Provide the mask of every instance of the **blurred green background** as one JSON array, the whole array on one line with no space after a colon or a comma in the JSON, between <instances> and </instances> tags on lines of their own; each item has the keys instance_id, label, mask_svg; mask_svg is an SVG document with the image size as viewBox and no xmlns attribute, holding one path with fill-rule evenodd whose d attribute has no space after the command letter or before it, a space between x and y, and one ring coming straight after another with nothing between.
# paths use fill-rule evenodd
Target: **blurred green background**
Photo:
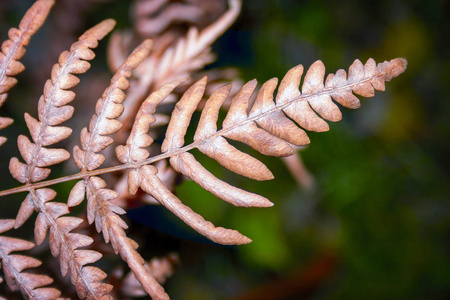
<instances>
[{"instance_id":1,"label":"blurred green background","mask_svg":"<svg viewBox=\"0 0 450 300\"><path fill-rule=\"evenodd\" d=\"M206 159L202 161L214 173L232 184L263 195L276 203L271 209L247 209L231 207L205 192L191 182L183 182L176 190L179 198L216 225L237 229L254 240L250 245L229 248L180 239L149 229L149 238L144 242L146 251L158 254L174 250L180 254L181 266L165 286L174 299L450 299L450 183L449 176L450 158L450 100L445 91L450 81L449 39L450 29L450 1L410 1L402 0L368 1L246 1L238 21L214 46L219 60L210 67L233 66L239 68L244 80L256 78L260 82L276 77L280 78L292 67L300 63L307 67L320 58L330 72L348 68L356 57L364 62L371 57L380 62L397 57L407 57L409 67L404 74L387 84L386 92L378 92L374 98L362 100L362 108L354 111L342 108L344 116L341 122L332 125L329 132L320 134L310 133L311 145L299 152L314 181L314 188L306 189L297 184L281 160L255 155L268 165L276 177L270 182L255 182L232 174ZM123 9L129 6L127 1L111 1L106 9L100 7L86 16L87 24L109 17L119 19L119 26L125 27L130 22ZM2 33L14 20L13 16L3 12ZM132 232L142 234L137 223ZM1 8L9 12L7 4L1 3ZM13 111L14 104L8 104L7 110Z\"/></svg>"}]
</instances>

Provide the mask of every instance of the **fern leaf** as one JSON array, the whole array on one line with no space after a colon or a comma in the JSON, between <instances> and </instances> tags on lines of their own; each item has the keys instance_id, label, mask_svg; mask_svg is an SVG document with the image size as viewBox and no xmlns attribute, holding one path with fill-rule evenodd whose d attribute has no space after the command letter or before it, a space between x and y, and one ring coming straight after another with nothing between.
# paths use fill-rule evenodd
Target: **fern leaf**
<instances>
[{"instance_id":1,"label":"fern leaf","mask_svg":"<svg viewBox=\"0 0 450 300\"><path fill-rule=\"evenodd\" d=\"M33 5L26 13L17 28L11 28L8 33L9 39L2 43L0 55L0 106L3 104L7 97L7 93L18 81L12 76L16 76L24 70L24 65L18 61L25 55L25 48L29 43L31 38L43 24L50 10L54 3L54 0L38 0ZM10 125L14 121L9 118L0 117L0 130ZM0 137L0 146L7 140L3 137Z\"/></svg>"},{"instance_id":2,"label":"fern leaf","mask_svg":"<svg viewBox=\"0 0 450 300\"><path fill-rule=\"evenodd\" d=\"M294 153L289 144L261 129L254 123L249 123L233 129L226 133L225 137L244 143L259 151L264 155L281 156L288 156ZM256 81L252 81L247 84L250 84L250 89L242 88L238 94L234 98L226 118L223 123L223 128L230 128L235 124L246 120L247 114L248 102L256 86ZM257 97L257 101L271 95L269 89L273 91L276 86L277 80L272 80L267 82L261 89ZM204 134L199 126L198 131L203 137ZM198 136L195 140L201 140Z\"/></svg>"},{"instance_id":3,"label":"fern leaf","mask_svg":"<svg viewBox=\"0 0 450 300\"><path fill-rule=\"evenodd\" d=\"M205 189L217 197L233 205L243 207L269 207L273 206L273 203L263 196L249 192L231 185L217 178L199 163L191 153L183 153L181 154L170 158L170 163L176 171L188 177Z\"/></svg>"},{"instance_id":4,"label":"fern leaf","mask_svg":"<svg viewBox=\"0 0 450 300\"><path fill-rule=\"evenodd\" d=\"M72 74L80 74L85 72L91 67L87 61L92 59L96 56L90 48L97 47L98 41L111 31L115 24L114 20L105 20L84 33L77 42L72 45L70 51L65 51L60 55L58 63L53 66L51 77L45 84L44 92L38 103L38 120L25 113L25 119L32 138L31 142L24 134L18 137L18 146L25 163L21 163L17 158L12 158L10 162L10 170L12 175L22 183L29 183L44 180L50 173L49 166L59 163L68 159L71 155L65 149L46 148L68 137L72 131L69 127L56 126L72 117L73 107L67 105L74 99L75 95L70 89L79 83L79 79ZM65 275L70 271L72 280L81 298L99 298L103 297L107 298L112 286L99 282L107 276L99 268L85 267L79 262L92 261L100 258L100 254L92 256L92 259L82 261L75 259L81 255L92 255L92 252L76 249L92 244L92 239L86 236L76 235L77 239L73 238L75 234L69 233L81 223L82 219L71 217L63 217L70 212L67 204L51 202L56 196L56 192L49 188L39 189L30 188L29 193L22 204L15 222L15 228L20 227L31 215L34 209L38 212L35 225L35 240L39 245L43 242L50 228L50 243L52 255L60 257L61 274ZM95 276L96 281L89 280Z\"/></svg>"},{"instance_id":5,"label":"fern leaf","mask_svg":"<svg viewBox=\"0 0 450 300\"><path fill-rule=\"evenodd\" d=\"M138 112L130 134L128 138L125 146L121 145L116 147L116 153L117 157L120 162L129 164L143 161L149 157L150 153L145 148L150 146L153 142L153 139L148 135L149 127L157 120L153 115L155 112L157 106L181 83L185 81L185 79L181 79L168 84L167 84L157 91L151 94L142 104ZM130 195L134 195L136 193L140 183L139 169L133 169L129 171L128 180L128 191Z\"/></svg>"},{"instance_id":6,"label":"fern leaf","mask_svg":"<svg viewBox=\"0 0 450 300\"><path fill-rule=\"evenodd\" d=\"M85 60L91 60L96 55L88 48L96 48L99 39L103 38L113 28L115 21L107 20L87 31L80 37L78 42L73 44L70 52L66 51L61 54L58 63L53 66L51 79L46 82L43 96L39 99L38 110L39 121L25 113L27 125L32 137L33 143L24 134L18 137L18 145L21 155L26 163L21 163L17 158L13 157L10 162L10 171L14 178L23 183L37 182L46 178L50 173L48 166L62 162L70 157L69 153L63 149L51 149L45 147L67 138L73 132L70 128L62 126L55 126L68 119L72 116L73 108L67 104L72 101L75 95L67 89L75 86L80 81L73 74L80 74L85 72L90 68L90 64ZM16 228L22 225L30 215L30 204L28 196L16 220ZM39 212L39 207L35 204L35 209Z\"/></svg>"},{"instance_id":7,"label":"fern leaf","mask_svg":"<svg viewBox=\"0 0 450 300\"><path fill-rule=\"evenodd\" d=\"M88 246L92 244L93 239L87 236L70 232L77 227L84 221L80 218L63 216L69 213L69 207L63 203L50 202L57 195L52 189L45 188L30 192L33 202L39 204L39 213L36 219L35 230L35 239L38 244L42 243L46 236L48 229L50 229L49 238L49 242L52 255L60 257L60 268L63 276L70 272L72 282L75 286L78 294L80 298L105 299L113 299L108 295L113 286L100 282L107 277L106 273L95 267L85 266L85 264L96 261L101 258L101 254L95 251L89 250L80 250L79 248ZM96 281L91 279L96 277Z\"/></svg>"},{"instance_id":8,"label":"fern leaf","mask_svg":"<svg viewBox=\"0 0 450 300\"><path fill-rule=\"evenodd\" d=\"M67 138L73 132L70 128L62 126L55 126L68 119L72 116L73 108L67 104L74 99L74 93L66 89L76 86L79 81L73 74L80 74L86 72L91 65L85 60L93 59L95 55L89 48L96 48L98 40L104 37L114 27L114 21L106 20L89 30L80 37L78 42L73 44L70 52L66 51L61 54L58 63L53 66L51 79L46 82L43 95L40 99L38 104L39 121L25 113L27 125L32 137L33 143L25 136L21 135L18 139L19 150L26 163L21 163L17 158L13 157L10 162L10 171L14 178L23 183L37 182L43 180L50 174L50 169L45 167L67 160L70 156L65 149L50 149L45 147ZM31 215L30 210L31 206L30 197L27 197L16 219L16 228L21 226ZM40 211L39 206L33 202L34 209Z\"/></svg>"},{"instance_id":9,"label":"fern leaf","mask_svg":"<svg viewBox=\"0 0 450 300\"><path fill-rule=\"evenodd\" d=\"M249 243L250 240L236 231L223 228L217 228L211 223L205 220L188 207L182 204L180 200L170 192L157 176L157 169L153 166L143 166L145 167L133 169L129 172L128 179L128 186L130 194L134 194L139 186L196 230L217 242L225 244L240 244ZM123 163L142 162L150 155L144 148L149 146L153 141L147 133L150 126L155 120L152 115L155 111L156 106L164 100L170 93L182 80L166 85L158 91L151 94L144 102L141 106L126 146L117 146L116 151L119 160ZM193 99L192 95L202 95L204 91L204 84L207 82L205 77L200 82L189 89L186 93L184 98L178 102L179 107L188 108L185 110L174 110L183 115L178 115L178 119L189 123L190 117L201 98L197 97ZM180 126L184 122L181 121L176 124L172 123L172 128L178 127L177 131L171 130L174 134L167 138L174 143L183 145L184 141L182 137L185 133L187 128ZM169 143L166 143L164 147L170 147ZM194 100L186 103L187 99Z\"/></svg>"},{"instance_id":10,"label":"fern leaf","mask_svg":"<svg viewBox=\"0 0 450 300\"><path fill-rule=\"evenodd\" d=\"M84 197L85 191L87 196L87 213L89 225L94 223L98 232L102 232L105 242L110 242L115 252L120 254L122 258L129 266L148 294L155 299L169 299L163 289L144 267L144 259L135 251L138 246L136 242L126 236L125 230L129 226L118 216L126 212L121 208L109 201L118 197L118 192L105 188L107 184L101 178L94 176L85 176L82 183L77 183L71 192L68 203L72 205L80 203ZM74 146L74 159L76 164L80 169L82 173L96 169L104 162L105 158L102 154L97 153L110 145L114 140L107 135L115 134L121 127L122 123L116 119L122 114L123 110L122 102L126 99L123 91L130 87L127 78L131 77L131 72L148 56L152 43L149 39L138 46L122 65L111 80L111 84L105 91L101 99L97 102L95 115L91 119L89 129L83 128L81 135L81 147Z\"/></svg>"},{"instance_id":11,"label":"fern leaf","mask_svg":"<svg viewBox=\"0 0 450 300\"><path fill-rule=\"evenodd\" d=\"M134 15L137 20L135 26L138 33L142 36L149 36L151 37L158 36L172 25L185 22L189 24L193 23L204 15L207 11L203 11L200 7L196 5L187 3L173 3L163 0L165 1L141 1L135 4Z\"/></svg>"},{"instance_id":12,"label":"fern leaf","mask_svg":"<svg viewBox=\"0 0 450 300\"><path fill-rule=\"evenodd\" d=\"M115 22L112 20L106 20L89 30L79 38L79 41L73 44L70 52L64 52L60 55L58 63L53 66L51 78L45 84L43 96L39 99L38 112L39 121L27 114L25 116L28 128L32 136L33 144L29 139L24 136L20 136L18 140L19 149L27 164L20 163L17 158L11 159L10 166L10 170L14 177L22 183L39 181L45 179L49 173L44 167L66 160L70 157L69 153L63 149L49 149L44 147L60 141L68 137L72 131L70 128L62 126L56 126L72 117L73 107L66 105L72 101L75 95L72 91L68 90L78 84L79 80L73 74L80 74L85 72L90 68L90 64L85 60L90 60L94 58L95 54L88 48L94 48L98 45L98 40L103 38L112 28ZM50 161L46 160L51 151L50 157L56 157ZM22 175L27 173L27 177Z\"/></svg>"},{"instance_id":13,"label":"fern leaf","mask_svg":"<svg viewBox=\"0 0 450 300\"><path fill-rule=\"evenodd\" d=\"M271 132L276 136L285 141L291 144L299 146L305 145L311 143L305 131L300 128L293 122L290 119L286 118L283 112L280 110L272 112L269 118L261 118L256 121L257 125L269 132ZM273 78L262 85L262 86L258 93L254 104L250 113L250 115L255 115L260 114L273 107L273 94L278 82L277 78ZM293 81L293 86L298 86L300 81ZM286 82L281 82L279 89L281 90L285 83ZM300 69L296 67L294 71Z\"/></svg>"},{"instance_id":14,"label":"fern leaf","mask_svg":"<svg viewBox=\"0 0 450 300\"><path fill-rule=\"evenodd\" d=\"M258 180L266 180L273 179L273 175L265 165L258 160L243 152L228 143L222 135L217 137L199 145L199 150L217 161L225 167L236 173ZM224 128L228 128L230 124L239 119L239 115L243 111L237 107L241 107L245 110L248 103L248 99L251 95L256 85L256 81L252 81L243 86L240 91L235 97L227 117L224 121ZM202 114L196 133L194 137L194 141L203 141L208 134L214 127L217 129L216 125L211 123L213 120L207 117L207 109ZM214 103L216 94L212 94L206 105L209 109L210 103ZM229 116L237 116L235 120L230 121ZM216 109L214 114L218 115L218 109ZM243 135L247 133L244 128L244 133ZM165 148L161 150L165 153Z\"/></svg>"},{"instance_id":15,"label":"fern leaf","mask_svg":"<svg viewBox=\"0 0 450 300\"><path fill-rule=\"evenodd\" d=\"M119 69L111 80L111 84L105 91L102 98L97 102L96 111L90 122L89 129L83 128L81 135L81 149L78 145L74 147L74 161L83 173L97 168L104 162L105 158L102 154L97 153L110 145L114 140L108 136L118 131L122 125L117 119L123 111L123 107L121 103L125 100L125 95L123 91L129 87L128 79L131 75L131 71L148 55L151 45L151 41L147 40L138 47L130 56ZM84 197L85 190L87 191L88 207L88 220L91 225L96 220L96 228L100 232L104 222L103 217L105 217L110 209L103 213L100 211L104 205L111 205L106 201L116 198L115 191L104 189L105 185L103 181L97 177L86 177L83 183L77 183L71 192L68 203L72 205L80 203ZM108 241L108 230L104 231L106 241Z\"/></svg>"},{"instance_id":16,"label":"fern leaf","mask_svg":"<svg viewBox=\"0 0 450 300\"><path fill-rule=\"evenodd\" d=\"M216 178L210 173L199 163L195 159L190 153L184 153L175 157L171 157L171 165L179 172L190 178L210 192L223 200L237 206L241 206L268 207L273 205L269 200L259 195L247 192L232 186ZM202 140L204 134L208 132L213 133L217 131L217 122L219 110L230 90L232 86L228 85L219 89L211 95L210 99L205 106L194 137L194 141L198 140ZM243 159L241 156L248 157L251 162L256 160L234 148L230 149L225 147L221 150L229 155L211 154L220 159L235 155L237 160ZM245 160L242 160L235 165L242 169L244 165L240 164ZM208 181L203 179L208 177ZM261 162L262 167L266 170Z\"/></svg>"},{"instance_id":17,"label":"fern leaf","mask_svg":"<svg viewBox=\"0 0 450 300\"><path fill-rule=\"evenodd\" d=\"M206 65L214 61L214 56L211 52L211 46L216 39L234 22L239 14L241 6L241 0L228 0L229 9L212 24L200 32L194 27L190 28L186 36L177 40L173 45L167 45L163 51L154 51L150 55L139 67L136 71L137 82L131 88L124 105L125 109L124 115L121 118L124 124L132 124L136 113L142 102L145 97L152 92L157 90L165 84L182 78L191 77L193 73L201 69ZM114 60L111 56L116 51L121 48L120 44L123 38L115 35L109 48L110 60Z\"/></svg>"},{"instance_id":18,"label":"fern leaf","mask_svg":"<svg viewBox=\"0 0 450 300\"><path fill-rule=\"evenodd\" d=\"M191 27L188 32L186 38L182 38L172 47L166 50L158 60L158 64L154 71L154 81L157 88L168 82L180 77L190 74L193 70L197 70L202 68L213 61L213 57L210 52L209 48L212 44L235 20L239 14L241 5L240 0L228 0L229 7L228 11L221 16L217 21L200 32L195 27Z\"/></svg>"},{"instance_id":19,"label":"fern leaf","mask_svg":"<svg viewBox=\"0 0 450 300\"><path fill-rule=\"evenodd\" d=\"M384 83L401 74L406 69L407 61L399 58L376 65L374 59L369 59L364 66L358 59L350 66L348 78L344 69L329 75L324 83L325 68L322 62L317 61L308 69L300 92L299 87L303 71L302 65L295 67L288 72L280 83L275 102L273 100L273 93L276 87L277 79L272 79L265 83L259 91L254 104L249 109L249 101L256 87L256 81L251 81L244 85L232 101L230 109L223 123L223 128L217 131L218 110L229 93L230 87L225 85L212 94L205 104L194 138L194 143L184 147L184 137L192 115L203 96L207 79L202 79L189 88L175 107L161 149L165 156L170 158L170 162L173 168L187 176L218 197L236 205L249 206L269 206L270 202L262 197L239 190L216 178L199 164L192 155L185 152L193 148L198 148L201 152L214 159L226 168L238 174L257 180L266 180L274 177L267 167L258 160L230 145L226 139L232 139L248 145L265 155L280 156L292 155L293 150L289 144L302 145L310 142L304 130L323 132L330 128L324 120L337 121L341 119L341 112L332 99L344 106L357 109L359 102L353 93L366 97L372 97L375 89L384 90ZM242 243L241 239L231 240L224 231L219 233L204 220L183 204L157 181L155 168L145 167L145 180L141 180L141 188L155 198L189 225L212 240L227 244ZM289 118L293 119L298 125L294 124Z\"/></svg>"},{"instance_id":20,"label":"fern leaf","mask_svg":"<svg viewBox=\"0 0 450 300\"><path fill-rule=\"evenodd\" d=\"M244 206L270 206L271 202L260 196L235 188L213 176L195 160L194 156L185 152L193 148L197 148L233 172L258 180L266 180L274 177L267 167L258 160L230 145L225 138L233 139L245 143L263 154L277 156L288 156L294 152L289 143L301 145L310 143L306 133L285 116L285 113L306 130L324 131L328 129L328 125L321 117L337 122L341 117L340 111L331 99L355 108L355 100L345 101L354 97L353 92L369 98L374 95L374 88L381 89L382 85L405 70L407 61L403 59L396 59L377 65L370 58L364 67L358 60L350 67L348 79L344 70L340 70L334 75L330 75L324 85L323 80L325 70L322 62L317 62L311 66L305 77L301 94L299 88L303 67L298 66L290 70L281 82L277 95L277 104L273 100L273 93L276 87L277 79L268 80L261 88L249 113L249 101L256 87L256 81L251 81L242 87L240 91L234 98L221 130L217 131L218 112L230 90L230 85L220 88L210 96L205 105L194 138L194 143L184 147L184 138L193 113L204 94L206 83L206 78L201 79L187 90L174 109L161 149L164 157L169 157L173 168L187 176L218 197L235 205ZM200 233L216 242L226 244L241 244L251 242L248 238L233 230L217 228L186 206L166 188L156 175L158 170L152 166L144 166L130 171L128 179L130 194L136 193L138 186ZM131 162L130 145L116 148L119 160L124 164L135 165L138 161ZM135 149L140 160L139 167L150 154L142 149ZM150 137L141 134L143 142L139 147L148 146L152 141ZM148 115L146 125L143 130L147 131L152 118ZM153 106L149 113L154 113Z\"/></svg>"},{"instance_id":21,"label":"fern leaf","mask_svg":"<svg viewBox=\"0 0 450 300\"><path fill-rule=\"evenodd\" d=\"M215 227L211 222L207 221L201 216L185 205L174 195L163 184L156 175L157 169L152 166L144 166L141 171L143 179L140 186L143 190L151 195L179 218L198 232L216 243L220 243L225 245L244 244L250 243L251 239L241 234L237 231L220 227Z\"/></svg>"},{"instance_id":22,"label":"fern leaf","mask_svg":"<svg viewBox=\"0 0 450 300\"><path fill-rule=\"evenodd\" d=\"M3 267L6 281L11 290L21 289L20 290L24 297L31 299L57 299L61 294L56 288L45 287L54 281L48 276L24 272L24 270L37 267L41 265L40 261L31 257L15 254L11 254L11 252L28 250L34 247L33 243L19 239L0 236L0 254L1 264ZM0 220L0 233L10 230L14 227L14 220Z\"/></svg>"},{"instance_id":23,"label":"fern leaf","mask_svg":"<svg viewBox=\"0 0 450 300\"><path fill-rule=\"evenodd\" d=\"M126 99L123 91L129 87L129 83L127 79L131 76L131 72L148 54L150 50L152 42L148 40L140 45L130 56L119 69L111 80L111 85L105 91L102 97L97 103L95 113L90 122L89 129L84 128L81 135L81 148L75 145L74 152L74 160L78 167L83 171L97 169L104 161L104 156L96 153L104 149L112 143L113 139L107 136L118 131L123 124L116 119L122 114L123 110L122 102Z\"/></svg>"}]
</instances>

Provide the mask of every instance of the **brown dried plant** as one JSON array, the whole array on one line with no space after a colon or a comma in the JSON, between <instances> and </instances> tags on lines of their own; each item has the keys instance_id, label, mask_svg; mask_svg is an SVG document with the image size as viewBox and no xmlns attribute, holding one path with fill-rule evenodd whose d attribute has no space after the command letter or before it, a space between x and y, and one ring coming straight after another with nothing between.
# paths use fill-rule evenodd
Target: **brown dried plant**
<instances>
[{"instance_id":1,"label":"brown dried plant","mask_svg":"<svg viewBox=\"0 0 450 300\"><path fill-rule=\"evenodd\" d=\"M138 244L126 235L127 223L120 217L127 212L115 202L120 193L109 188L101 175L117 172L126 173L128 194L133 195L142 190L198 232L216 243L228 245L248 244L252 240L235 230L217 227L195 212L174 195L158 173L157 164L167 160L175 171L186 176L217 197L235 206L252 207L269 207L274 204L263 196L240 189L216 177L198 162L190 150L197 149L234 173L256 180L274 179L271 171L259 160L231 145L228 140L238 141L251 147L264 155L282 157L295 154L292 145L301 146L310 142L305 131L323 132L330 129L326 121L338 122L342 115L336 103L354 109L360 107L360 101L354 94L364 97L373 97L376 90L383 91L387 82L405 71L407 63L405 59L399 58L377 64L371 58L364 64L356 59L347 72L341 69L325 78L325 66L320 60L312 64L303 76L304 69L301 64L289 70L279 84L276 78L267 81L258 90L256 80L248 81L234 96L230 96L231 84L221 86L208 97L203 107L193 140L185 143L185 136L193 114L206 93L207 77L199 79L187 89L175 105L161 146L153 145L154 140L148 133L156 121L155 115L159 105L172 94L174 90L211 60L210 45L231 24L238 14L240 2L231 0L229 10L216 22L200 31L190 28L186 36L152 50L152 40L145 40L123 59L109 85L95 105L95 113L87 126L81 130L79 145L75 146L71 155L66 149L51 147L72 135L72 129L61 124L72 117L75 108L69 104L76 98L72 90L80 81L75 75L87 72L95 55L92 50L114 27L114 20L105 20L87 31L66 51L61 54L51 73L51 77L45 84L43 94L39 100L37 119L25 112L25 119L31 138L24 135L18 136L18 148L22 158L12 157L9 167L12 176L24 185L0 192L0 196L23 192L27 193L15 219L0 220L0 233L21 226L37 211L34 233L36 244L42 244L48 233L51 255L59 258L61 275L69 275L79 297L83 299L111 299L117 294L106 280L107 274L98 267L91 265L102 257L101 253L88 247L93 244L93 238L85 234L74 232L85 219L71 214L71 208L80 205L86 199L86 218L112 247L128 265L144 291L154 299L169 299L156 277L166 276L174 271L172 265L167 263L159 270L148 266L137 251ZM14 238L0 237L0 257L7 284L12 290L19 289L26 299L57 299L61 293L55 288L46 287L53 281L50 277L23 271L40 265L39 260L10 252L29 250L35 246L30 242ZM25 15L17 29L10 29L9 39L3 43L0 58L0 95L2 104L8 92L16 83L14 76L25 69L19 61L31 37L42 24L53 4L53 0L38 0ZM48 180L51 166L67 161L72 156L79 173ZM52 201L58 197L52 186L66 181L76 181L67 200ZM119 164L101 168L108 154L104 150L113 144ZM233 99L222 125L218 128L219 111L227 98ZM123 127L131 128L123 142L115 134ZM131 86L129 81L135 68L139 68L129 94L124 93ZM125 118L119 119L124 113L123 101L132 102ZM12 122L1 118L0 125L1 129ZM130 293L140 294L134 280L127 279L135 284ZM136 114L131 114L138 103Z\"/></svg>"}]
</instances>

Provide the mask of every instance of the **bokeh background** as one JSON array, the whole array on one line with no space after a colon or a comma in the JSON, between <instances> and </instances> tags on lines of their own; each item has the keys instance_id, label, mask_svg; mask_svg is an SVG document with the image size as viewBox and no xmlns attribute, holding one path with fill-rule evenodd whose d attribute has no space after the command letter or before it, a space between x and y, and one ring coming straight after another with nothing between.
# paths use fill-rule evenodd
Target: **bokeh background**
<instances>
[{"instance_id":1,"label":"bokeh background","mask_svg":"<svg viewBox=\"0 0 450 300\"><path fill-rule=\"evenodd\" d=\"M241 15L234 26L213 46L219 58L211 67L236 67L244 80L257 79L260 83L273 77L282 78L288 69L300 63L307 67L318 59L323 61L329 72L348 67L357 57L364 62L371 57L380 62L397 57L405 57L408 61L407 71L387 85L386 92L380 92L372 99L362 99L362 108L355 111L343 109L343 121L331 125L329 133L310 133L311 144L298 152L314 183L307 187L298 184L280 159L263 157L251 152L269 166L276 178L270 182L256 182L234 175L208 160L202 161L213 173L235 185L263 195L276 203L271 209L247 209L231 207L205 192L191 182L185 181L176 187L176 192L183 201L216 225L237 229L254 240L250 245L236 247L224 247L210 244L191 236L188 230L175 233L170 228L171 217L152 211L155 223L169 224L165 229L157 226L142 227L142 214L137 213L130 221L131 230L147 257L173 251L179 254L181 265L165 286L174 299L448 299L450 295L450 180L449 175L450 159L450 101L447 90L450 79L449 41L450 27L450 2L445 0L427 1L388 0L380 1L336 1L266 0L244 2ZM14 89L15 99L21 99L17 95L39 94L50 67L58 53L72 42L74 38L60 39L52 45L46 43L53 31L47 23L32 44L25 60L27 71L18 80L30 84L30 88ZM105 18L116 18L119 27L125 28L132 23L127 12L130 1L98 1L80 14L78 26L83 30ZM3 40L9 27L15 26L32 1L12 1L0 0L0 28ZM25 132L22 119L25 103L6 101L3 111L16 119L16 125L7 134L12 138L1 148L9 153L18 153L13 142L18 133ZM88 76L93 80L108 82L104 44L97 52L99 57L94 63L95 72ZM1 217L13 217L18 208L13 201L0 201ZM2 187L16 186L7 173L7 156L1 160ZM79 88L82 101L95 101L98 96L83 100L91 91Z\"/></svg>"}]
</instances>

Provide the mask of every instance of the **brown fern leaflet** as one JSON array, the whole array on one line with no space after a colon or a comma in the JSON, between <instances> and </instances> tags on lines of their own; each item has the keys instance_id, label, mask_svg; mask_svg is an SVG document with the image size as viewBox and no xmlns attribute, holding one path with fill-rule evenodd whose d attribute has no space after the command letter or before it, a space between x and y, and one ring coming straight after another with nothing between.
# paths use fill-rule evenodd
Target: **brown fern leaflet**
<instances>
[{"instance_id":1,"label":"brown fern leaflet","mask_svg":"<svg viewBox=\"0 0 450 300\"><path fill-rule=\"evenodd\" d=\"M76 75L87 72L95 55L93 49L114 28L115 20L105 20L87 31L66 51L61 54L51 73L51 77L45 84L43 94L39 100L37 119L26 112L24 118L32 139L24 135L18 136L18 146L22 159L12 157L9 167L10 173L22 186L0 192L0 196L23 192L27 192L15 219L0 220L0 233L20 227L37 211L37 216L34 228L35 243L42 244L48 235L51 254L59 258L61 275L69 275L79 297L83 299L113 299L113 286L106 282L107 274L98 267L89 264L96 263L103 255L99 252L89 248L93 243L93 237L77 232L84 218L71 215L70 209L81 204L86 199L86 219L121 258L125 261L144 291L154 299L168 299L169 297L154 276L159 271L148 268L143 257L137 252L138 244L126 234L127 225L121 216L127 212L114 201L120 193L110 188L100 174L126 171L128 194L133 195L141 189L202 235L217 243L232 245L250 243L251 239L234 230L216 226L195 212L174 195L158 174L157 163L169 162L174 170L186 176L217 197L235 206L250 207L269 207L274 204L264 197L231 185L212 174L188 151L197 149L234 173L256 180L270 180L274 177L270 170L259 160L230 144L229 140L240 142L267 156L286 157L295 153L293 146L307 145L310 141L306 131L324 132L330 129L326 121L337 122L343 117L337 104L354 109L361 105L356 95L368 98L385 89L385 84L405 71L407 64L406 59L398 58L378 64L371 58L364 64L356 59L347 72L342 69L325 77L325 65L319 60L308 68L305 75L303 66L299 65L289 70L279 84L276 78L267 81L258 90L256 80L246 82L235 95L231 94L232 84L222 85L210 95L203 106L192 143L185 144L185 136L193 114L206 94L207 77L202 78L190 86L175 104L162 145L155 145L149 132L155 124L157 107L181 85L191 81L193 73L210 61L210 44L235 20L240 8L240 1L230 0L229 9L217 22L200 32L195 28L188 29L187 36L168 48L157 48L159 52L153 52L153 40L144 40L118 65L109 85L95 105L95 112L89 123L80 133L80 144L74 147L72 154L66 149L54 148L55 144L70 137L73 130L61 124L73 117L74 107L70 105L76 96L72 90L80 81ZM58 299L61 294L57 289L46 286L53 282L49 276L27 273L26 269L38 267L41 263L32 257L10 253L32 249L34 244L23 240L0 236L0 258L8 286L12 289L19 289L25 297L33 299ZM0 55L0 103L6 99L7 92L16 82L13 77L24 69L19 61L30 38L43 22L53 4L52 0L38 0L27 13L17 29L10 30L10 40L5 42ZM52 167L72 157L78 169L78 173L48 180ZM52 185L69 181L76 181L67 200L59 199ZM106 159L105 149L113 145L119 164L100 169ZM219 112L227 98L233 98L221 128L218 128ZM139 69L137 89L132 90L130 98L126 93L135 69ZM130 101L133 108L137 103L141 106L130 120L130 111L121 119L125 109L124 101ZM124 145L118 145L117 134L122 127L131 128ZM11 122L0 120L0 129ZM171 273L174 266L168 265L165 273ZM151 92L143 101L143 90Z\"/></svg>"},{"instance_id":2,"label":"brown fern leaflet","mask_svg":"<svg viewBox=\"0 0 450 300\"><path fill-rule=\"evenodd\" d=\"M0 55L0 108L7 97L7 93L18 81L12 76L16 76L24 70L24 66L18 60L24 56L26 50L25 48L29 43L31 38L42 25L55 1L53 0L39 0L29 9L18 26L20 28L11 28L8 33L9 39L2 43ZM10 125L14 121L9 118L0 117L0 130ZM0 136L0 145L6 141L6 138Z\"/></svg>"},{"instance_id":3,"label":"brown fern leaflet","mask_svg":"<svg viewBox=\"0 0 450 300\"><path fill-rule=\"evenodd\" d=\"M11 254L11 252L28 250L34 247L34 244L30 242L14 238L0 236L0 258L2 263L7 284L13 291L19 288L24 297L32 299L55 299L59 297L61 293L57 289L46 287L45 286L52 283L54 280L47 276L23 272L26 269L35 268L42 264L41 262L31 257L17 254ZM13 228L15 221L11 219L7 220L0 220L0 233L3 233Z\"/></svg>"}]
</instances>

